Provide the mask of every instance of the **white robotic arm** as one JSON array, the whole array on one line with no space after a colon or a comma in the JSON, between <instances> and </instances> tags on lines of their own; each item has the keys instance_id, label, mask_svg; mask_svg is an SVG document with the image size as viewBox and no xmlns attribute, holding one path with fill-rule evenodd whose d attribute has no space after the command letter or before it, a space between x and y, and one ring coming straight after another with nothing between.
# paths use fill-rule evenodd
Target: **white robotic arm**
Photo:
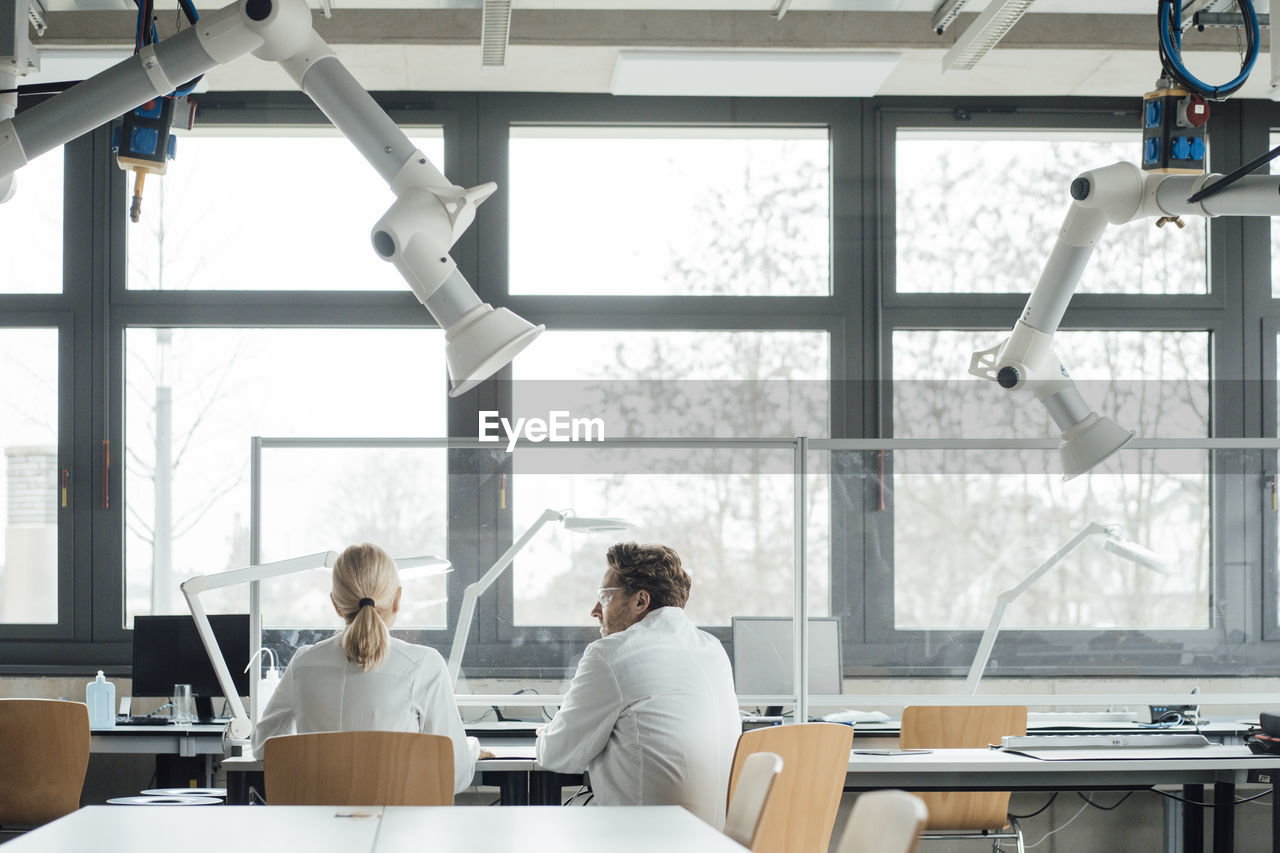
<instances>
[{"instance_id":1,"label":"white robotic arm","mask_svg":"<svg viewBox=\"0 0 1280 853\"><path fill-rule=\"evenodd\" d=\"M390 186L397 199L373 228L372 243L379 256L392 262L446 333L446 357L452 382L451 397L466 392L505 365L542 331L504 308L496 310L479 299L449 255L450 248L475 217L475 208L497 188L492 182L468 189L450 184L365 91L311 26L311 13L304 0L241 0L237 3L203 16L195 26L143 49L137 55L16 116L0 122L0 199L13 172L30 160L226 62L248 53L280 64Z\"/></svg>"},{"instance_id":2,"label":"white robotic arm","mask_svg":"<svg viewBox=\"0 0 1280 853\"><path fill-rule=\"evenodd\" d=\"M1084 400L1052 348L1052 339L1097 242L1108 224L1122 224L1138 218L1155 217L1280 214L1280 177L1248 176L1195 204L1186 200L1219 175L1172 175L1144 172L1132 163L1122 162L1080 174L1070 187L1073 202L1043 270L1010 337L998 346L972 354L969 373L995 382L1009 390L1029 389L1045 406L1062 432L1061 454L1065 480L1085 472L1127 444L1134 434L1093 410Z\"/></svg>"}]
</instances>

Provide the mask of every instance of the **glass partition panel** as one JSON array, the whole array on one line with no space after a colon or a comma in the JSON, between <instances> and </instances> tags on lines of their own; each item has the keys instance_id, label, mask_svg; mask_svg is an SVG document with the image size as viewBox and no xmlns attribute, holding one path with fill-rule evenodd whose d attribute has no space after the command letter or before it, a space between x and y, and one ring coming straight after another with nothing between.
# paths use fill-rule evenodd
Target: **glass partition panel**
<instances>
[{"instance_id":1,"label":"glass partition panel","mask_svg":"<svg viewBox=\"0 0 1280 853\"><path fill-rule=\"evenodd\" d=\"M1092 522L1119 525L1125 538L1160 553L1169 565L1157 571L1104 550L1105 535L1091 536L1008 607L1003 622L1009 628L1123 630L1208 628L1210 624L1210 458L1204 451L1128 451L1120 456L1118 473L1088 473L1064 483L1053 452L1029 451L895 451L887 500L893 508L893 630L979 629L985 626L995 599Z\"/></svg>"},{"instance_id":2,"label":"glass partition panel","mask_svg":"<svg viewBox=\"0 0 1280 853\"><path fill-rule=\"evenodd\" d=\"M408 287L392 265L378 258L370 243L370 230L396 199L386 184L347 140L331 128L205 128L179 138L178 155L163 177L146 182L140 222L128 224L128 288L138 290L402 290ZM440 128L408 128L412 141L443 171L443 137Z\"/></svg>"},{"instance_id":3,"label":"glass partition panel","mask_svg":"<svg viewBox=\"0 0 1280 853\"><path fill-rule=\"evenodd\" d=\"M1059 331L1054 337L1054 350L1069 371L1086 403L1142 437L1204 437L1210 433L1210 334L1203 331ZM1059 432L1047 410L1028 393L1010 393L997 384L968 375L969 355L1000 343L1008 337L1008 331L955 330L896 330L893 334L893 436L900 438L949 438L1058 436Z\"/></svg>"},{"instance_id":4,"label":"glass partition panel","mask_svg":"<svg viewBox=\"0 0 1280 853\"><path fill-rule=\"evenodd\" d=\"M830 525L829 564L809 560L806 572L830 574L831 612L845 625L843 696L821 696L810 686L811 714L843 708L896 715L904 704L964 704L966 698L1031 705L1040 710L1115 713L1146 724L1150 706L1198 691L1205 696L1203 714L1240 718L1274 705L1277 665L1257 614L1263 551L1244 534L1243 519L1226 508L1257 499L1266 451L1233 448L1230 440L1141 440L1120 452L1115 472L1085 474L1065 483L1053 468L1058 442L1017 440L943 448L923 439L911 441L818 442L808 458L811 475L829 477L833 518L866 518L865 527ZM988 660L978 657L983 633L994 639ZM822 537L810 524L810 546Z\"/></svg>"},{"instance_id":5,"label":"glass partition panel","mask_svg":"<svg viewBox=\"0 0 1280 853\"><path fill-rule=\"evenodd\" d=\"M905 292L958 293L1029 292L1036 283L1071 203L1068 188L1078 173L1121 161L1137 161L1142 140L1139 131L986 131L974 132L904 129L897 132L894 174L896 193L896 291ZM1186 217L1186 228L1155 228L1150 218L1107 228L1076 290L1081 293L1133 293L1166 294L1207 292L1207 221L1202 217Z\"/></svg>"},{"instance_id":6,"label":"glass partition panel","mask_svg":"<svg viewBox=\"0 0 1280 853\"><path fill-rule=\"evenodd\" d=\"M459 694L560 693L588 642L599 637L599 624L591 613L607 570L606 551L621 540L665 545L676 551L693 584L684 609L695 623L722 641L732 662L735 654L731 629L735 617L793 617L796 575L794 442L790 440L708 441L641 439L634 442L518 447L512 457L512 475L504 480L499 520L509 514L512 536L480 551L499 555L511 541L524 542L492 588L477 600L476 625L463 662ZM594 532L573 530L599 518L625 520L631 527ZM793 698L774 696L757 704L792 704ZM824 579L819 578L813 598L825 599ZM477 575L487 572L488 558L477 567Z\"/></svg>"},{"instance_id":7,"label":"glass partition panel","mask_svg":"<svg viewBox=\"0 0 1280 853\"><path fill-rule=\"evenodd\" d=\"M3 449L3 484L0 488L0 599L0 623L57 623L58 617L58 508L59 504L58 425L59 331L51 328L0 328L0 422L0 445Z\"/></svg>"},{"instance_id":8,"label":"glass partition panel","mask_svg":"<svg viewBox=\"0 0 1280 853\"><path fill-rule=\"evenodd\" d=\"M510 289L513 294L674 295L736 295L769 296L824 295L830 293L831 195L830 145L827 128L515 127L510 130ZM573 234L573 251L559 251L567 234ZM589 191L567 191L567 187L589 187Z\"/></svg>"},{"instance_id":9,"label":"glass partition panel","mask_svg":"<svg viewBox=\"0 0 1280 853\"><path fill-rule=\"evenodd\" d=\"M379 447L373 441L345 448L337 440L330 446L310 441L306 446L264 448L260 456L258 536L260 552L258 562L265 563L330 550L340 552L348 545L367 542L379 545L397 560L403 590L396 631L446 628L446 570L431 565L415 565L415 557L447 555L446 449L406 446ZM327 597L331 587L329 568L263 581L260 593L264 629L307 629L331 631L341 626Z\"/></svg>"},{"instance_id":10,"label":"glass partition panel","mask_svg":"<svg viewBox=\"0 0 1280 853\"><path fill-rule=\"evenodd\" d=\"M249 565L249 465L251 437L259 435L365 437L444 433L446 390L442 331L435 330L309 329L133 328L126 330L125 501L128 528L125 542L127 619L138 613L182 613L186 607L176 585L187 577ZM360 504L374 487L367 482L343 483L336 468L312 481L326 492L311 495L311 508L331 519L345 500L351 505L347 519L353 522L369 508ZM301 532L273 542L272 547L300 547L296 556L334 548L341 528L310 527L320 540L304 543ZM209 608L243 609L245 600L239 587L211 594ZM364 481L377 475L370 469L341 469ZM349 496L339 491L349 484L358 490Z\"/></svg>"}]
</instances>

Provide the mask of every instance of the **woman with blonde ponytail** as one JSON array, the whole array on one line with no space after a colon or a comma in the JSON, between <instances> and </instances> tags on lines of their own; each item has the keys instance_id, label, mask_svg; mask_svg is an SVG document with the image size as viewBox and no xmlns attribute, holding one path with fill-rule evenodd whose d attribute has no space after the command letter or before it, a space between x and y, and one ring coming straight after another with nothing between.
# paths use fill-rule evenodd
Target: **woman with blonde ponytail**
<instances>
[{"instance_id":1,"label":"woman with blonde ponytail","mask_svg":"<svg viewBox=\"0 0 1280 853\"><path fill-rule=\"evenodd\" d=\"M330 600L338 616L347 624L331 638L297 650L253 733L254 751L261 756L264 740L276 735L325 731L417 731L450 736L454 742L455 790L460 792L470 786L479 749L478 741L465 735L444 660L436 650L398 640L389 634L400 609L402 589L394 560L379 546L367 543L346 547L333 566Z\"/></svg>"}]
</instances>

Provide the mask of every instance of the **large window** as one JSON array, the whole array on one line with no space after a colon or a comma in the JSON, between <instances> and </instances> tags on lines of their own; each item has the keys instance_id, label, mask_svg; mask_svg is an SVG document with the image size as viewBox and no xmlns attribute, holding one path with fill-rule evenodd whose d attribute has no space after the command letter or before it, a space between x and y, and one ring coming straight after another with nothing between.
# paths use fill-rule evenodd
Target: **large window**
<instances>
[{"instance_id":1,"label":"large window","mask_svg":"<svg viewBox=\"0 0 1280 853\"><path fill-rule=\"evenodd\" d=\"M1038 277L1071 202L1068 189L1074 177L1083 171L1135 159L1141 141L1138 132L1090 132L901 130L896 140L896 287L899 292L956 293L1028 292ZM1150 219L1107 228L1078 287L1078 293L1206 293L1206 227L1203 218L1190 218L1185 227L1156 228Z\"/></svg>"},{"instance_id":2,"label":"large window","mask_svg":"<svg viewBox=\"0 0 1280 853\"><path fill-rule=\"evenodd\" d=\"M16 190L12 199L0 205L0 251L5 259L5 271L0 277L0 293L33 294L55 294L63 291L63 188L64 152L60 146L37 158L15 175Z\"/></svg>"},{"instance_id":3,"label":"large window","mask_svg":"<svg viewBox=\"0 0 1280 853\"><path fill-rule=\"evenodd\" d=\"M633 529L585 537L548 523L477 602L464 667L471 692L556 688L593 636L590 608L609 544L628 538L674 545L695 579L690 615L730 644L733 616L793 617L799 612L838 619L846 677L956 679L968 665L993 600L1091 521L1122 524L1125 536L1171 560L1161 575L1087 542L1011 606L992 661L1000 676L1166 677L1172 674L1278 675L1271 481L1247 442L1273 436L1280 409L1257 391L1280 372L1280 321L1261 223L1187 218L1183 229L1146 220L1107 229L1053 340L1087 403L1137 434L1136 442L1086 475L1062 482L1057 429L1041 402L968 375L971 353L999 344L1020 314L1069 209L1073 175L1138 155L1137 106L1132 100L666 99L407 93L378 97L454 183L499 185L450 252L482 298L548 330L492 382L448 398L444 335L398 275L369 246L369 230L392 201L381 179L299 94L205 95L199 132L182 135L167 176L147 182L140 223L127 222L131 179L103 157L111 132L102 128L51 157L20 172L18 197L0 208L13 257L43 260L0 281L0 442L5 448L3 595L16 577L53 606L0 614L0 665L128 666L129 625L136 614L185 612L177 583L187 576L376 541L398 557L447 556L453 570L407 579L403 635L448 651L466 590L549 508L631 520ZM336 628L322 572L262 585L264 619L282 653ZM483 412L528 424L559 412L597 429L606 442L478 444ZM1219 141L1280 126L1270 106L1247 102L1215 119ZM208 598L213 610L243 609L243 589ZM1213 170L1227 172L1239 151L1217 142ZM39 540L40 558L11 556L20 540Z\"/></svg>"},{"instance_id":4,"label":"large window","mask_svg":"<svg viewBox=\"0 0 1280 853\"><path fill-rule=\"evenodd\" d=\"M55 623L58 619L58 517L63 485L58 464L58 330L41 328L0 328L0 443L3 447L3 481L0 493L0 623Z\"/></svg>"},{"instance_id":5,"label":"large window","mask_svg":"<svg viewBox=\"0 0 1280 853\"><path fill-rule=\"evenodd\" d=\"M370 244L369 232L396 197L348 141L331 130L274 127L269 129L218 128L179 138L179 154L164 177L146 182L141 219L128 227L129 288L141 290L402 290L406 285L391 264L379 261ZM438 129L413 129L411 138L438 168L443 168L443 141Z\"/></svg>"},{"instance_id":6,"label":"large window","mask_svg":"<svg viewBox=\"0 0 1280 853\"><path fill-rule=\"evenodd\" d=\"M130 328L126 336L126 410L127 614L182 612L186 609L176 585L188 576L235 568L249 563L249 460L253 436L362 437L438 435L444 432L445 377L442 333L432 330L290 329L200 329ZM424 495L429 485L413 478L433 470L399 466L394 458L374 454L355 461L332 457L319 469L294 464L287 507L278 500L272 501L272 534L264 540L262 559L281 559L350 545L344 537L379 536L399 513L398 502L405 488ZM440 547L438 532L419 544ZM278 466L268 472L276 483L283 474Z\"/></svg>"},{"instance_id":7,"label":"large window","mask_svg":"<svg viewBox=\"0 0 1280 853\"><path fill-rule=\"evenodd\" d=\"M510 150L511 200L511 292L525 294L826 295L830 290L830 146L825 129L781 128L756 129L582 128L513 127Z\"/></svg>"}]
</instances>

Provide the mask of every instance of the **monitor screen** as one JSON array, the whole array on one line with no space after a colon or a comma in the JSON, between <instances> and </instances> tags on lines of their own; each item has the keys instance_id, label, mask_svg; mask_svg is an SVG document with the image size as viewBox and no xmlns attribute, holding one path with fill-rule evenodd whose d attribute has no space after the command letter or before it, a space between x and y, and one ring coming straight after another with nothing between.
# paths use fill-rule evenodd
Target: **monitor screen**
<instances>
[{"instance_id":1,"label":"monitor screen","mask_svg":"<svg viewBox=\"0 0 1280 853\"><path fill-rule=\"evenodd\" d=\"M794 690L793 623L792 618L758 617L732 617L732 632L735 688L738 693L745 695L791 694ZM817 617L809 619L809 643L808 674L810 694L840 695L843 691L840 621L834 617Z\"/></svg>"},{"instance_id":2,"label":"monitor screen","mask_svg":"<svg viewBox=\"0 0 1280 853\"><path fill-rule=\"evenodd\" d=\"M169 697L175 684L191 684L193 695L200 697L222 696L222 692L192 617L188 616L136 616L134 622L132 695ZM248 675L244 670L249 658L249 614L209 615L210 622L239 695L246 696L249 691Z\"/></svg>"}]
</instances>

